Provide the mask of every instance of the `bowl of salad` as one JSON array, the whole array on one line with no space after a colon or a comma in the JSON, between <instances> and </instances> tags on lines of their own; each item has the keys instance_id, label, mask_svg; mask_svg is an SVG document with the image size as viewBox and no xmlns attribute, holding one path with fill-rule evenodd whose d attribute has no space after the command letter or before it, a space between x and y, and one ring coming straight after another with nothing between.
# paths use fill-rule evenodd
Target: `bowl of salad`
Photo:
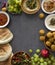
<instances>
[{"instance_id":1,"label":"bowl of salad","mask_svg":"<svg viewBox=\"0 0 55 65\"><path fill-rule=\"evenodd\" d=\"M7 5L7 11L13 14L20 14L22 12L21 8L21 4L22 0L8 0Z\"/></svg>"},{"instance_id":2,"label":"bowl of salad","mask_svg":"<svg viewBox=\"0 0 55 65\"><path fill-rule=\"evenodd\" d=\"M13 55L11 62L12 65L31 65L30 60L30 58L29 54L26 53L22 51L20 52L18 52Z\"/></svg>"}]
</instances>

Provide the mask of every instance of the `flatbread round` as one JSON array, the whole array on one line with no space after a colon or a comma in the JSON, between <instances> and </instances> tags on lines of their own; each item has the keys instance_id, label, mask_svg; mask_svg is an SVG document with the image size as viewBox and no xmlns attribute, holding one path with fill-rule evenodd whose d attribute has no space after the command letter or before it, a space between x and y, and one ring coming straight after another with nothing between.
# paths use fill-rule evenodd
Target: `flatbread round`
<instances>
[{"instance_id":1,"label":"flatbread round","mask_svg":"<svg viewBox=\"0 0 55 65\"><path fill-rule=\"evenodd\" d=\"M4 29L0 29L0 44L5 44L9 42L13 39L13 35L9 29L7 28L2 28Z\"/></svg>"},{"instance_id":2,"label":"flatbread round","mask_svg":"<svg viewBox=\"0 0 55 65\"><path fill-rule=\"evenodd\" d=\"M13 55L13 52L11 55L6 61L0 62L0 65L11 65L11 59Z\"/></svg>"},{"instance_id":3,"label":"flatbread round","mask_svg":"<svg viewBox=\"0 0 55 65\"><path fill-rule=\"evenodd\" d=\"M4 61L8 59L12 52L12 48L10 44L8 43L9 44L1 45L0 46L0 61Z\"/></svg>"}]
</instances>

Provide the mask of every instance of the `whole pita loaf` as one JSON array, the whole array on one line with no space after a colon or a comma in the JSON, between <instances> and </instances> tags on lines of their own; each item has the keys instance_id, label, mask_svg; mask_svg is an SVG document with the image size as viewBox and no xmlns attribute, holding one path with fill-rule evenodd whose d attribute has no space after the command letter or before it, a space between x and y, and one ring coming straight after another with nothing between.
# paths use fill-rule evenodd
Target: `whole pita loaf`
<instances>
[{"instance_id":1,"label":"whole pita loaf","mask_svg":"<svg viewBox=\"0 0 55 65\"><path fill-rule=\"evenodd\" d=\"M10 44L6 43L8 44L2 45L0 45L0 61L4 61L8 59L12 52L12 48Z\"/></svg>"},{"instance_id":2,"label":"whole pita loaf","mask_svg":"<svg viewBox=\"0 0 55 65\"><path fill-rule=\"evenodd\" d=\"M6 61L0 62L0 65L11 65L11 59L13 55L13 52L11 55Z\"/></svg>"},{"instance_id":3,"label":"whole pita loaf","mask_svg":"<svg viewBox=\"0 0 55 65\"><path fill-rule=\"evenodd\" d=\"M0 29L0 44L5 44L11 41L13 37L13 34L11 32L8 28L2 28L4 29Z\"/></svg>"}]
</instances>

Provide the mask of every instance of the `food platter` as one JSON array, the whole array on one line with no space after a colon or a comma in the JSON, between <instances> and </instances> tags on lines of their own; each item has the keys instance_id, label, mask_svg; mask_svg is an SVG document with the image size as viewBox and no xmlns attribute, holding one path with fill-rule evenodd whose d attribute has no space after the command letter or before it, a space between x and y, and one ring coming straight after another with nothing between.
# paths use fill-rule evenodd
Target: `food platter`
<instances>
[{"instance_id":1,"label":"food platter","mask_svg":"<svg viewBox=\"0 0 55 65\"><path fill-rule=\"evenodd\" d=\"M0 38L2 38L2 40L5 41L6 40L11 36L13 37L9 40L11 41L7 41L6 43L3 42L2 44L2 45L5 44L10 43L8 44L10 44L12 48L12 52L11 53L13 52L14 54L10 60L11 61L13 62L10 62L10 63L14 62L13 63L13 65L17 63L20 65L20 64L23 65L21 64L26 65L24 64L28 62L32 63L32 60L35 64L36 65L36 62L39 61L41 65L43 64L47 64L48 65L47 61L46 60L46 58L49 58L47 60L51 60L50 61L49 63L53 61L53 63L55 63L54 58L55 60L55 55L54 57L55 53L55 50L54 53L52 53L52 52L50 53L51 50L49 52L48 48L45 47L44 43L41 42L40 39L43 41L45 38L44 34L48 32L50 30L46 29L45 23L45 19L47 15L48 16L46 13L45 14L41 8L41 5L39 5L38 14L37 12L37 8L35 12L26 12L26 9L25 11L22 9L22 3L17 3L19 2L21 2L17 0L13 0L16 2L13 2L17 5L15 5L12 3L11 2L11 0L9 0L10 2L9 3L9 7L8 8L10 9L7 9L7 5L6 7L2 7L3 4L1 4L1 8L2 6L1 10L6 12L9 16L10 17L10 21L9 25L5 26L9 29L11 35L9 35L9 32L7 32L7 29L5 34L4 31L2 32ZM28 6L29 7L31 8L31 9L36 7L35 3L36 3L37 0L36 1L34 0L35 1L30 0L32 6L30 7L30 2ZM22 15L21 13L17 13L17 7L18 5L16 4L18 4L21 5ZM18 54L21 52L21 54L23 50L24 51L23 54L20 55ZM30 59L25 59L28 58L29 55L30 57ZM32 57L36 60L34 61L32 58L31 60ZM12 14L15 12L15 14L18 14L16 15ZM20 56L17 57L16 54L17 52L17 56L18 55ZM41 30L40 34L39 36L39 32ZM55 38L55 33L54 35L54 40ZM5 49L2 49L2 53L3 51ZM41 61L37 59L40 59L41 57ZM1 0L2 3L4 0ZM7 0L4 1L7 3ZM2 35L4 38L4 40L3 40ZM12 9L11 7L11 3L12 5ZM51 53L53 54L54 55L51 55L51 54ZM33 54L35 56L32 56ZM52 56L53 56L53 58L52 60ZM3 27L2 30L4 29ZM39 3L41 3L40 1ZM14 6L13 8L13 4ZM31 15L32 14L34 15Z\"/></svg>"}]
</instances>

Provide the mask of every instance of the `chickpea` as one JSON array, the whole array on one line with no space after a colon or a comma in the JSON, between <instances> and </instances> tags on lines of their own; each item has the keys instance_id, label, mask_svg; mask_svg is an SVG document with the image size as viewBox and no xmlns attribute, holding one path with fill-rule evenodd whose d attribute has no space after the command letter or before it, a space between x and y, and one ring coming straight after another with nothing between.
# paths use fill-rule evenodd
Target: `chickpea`
<instances>
[{"instance_id":1,"label":"chickpea","mask_svg":"<svg viewBox=\"0 0 55 65\"><path fill-rule=\"evenodd\" d=\"M6 13L7 9L5 6L3 9L2 7L2 11L5 11Z\"/></svg>"}]
</instances>

